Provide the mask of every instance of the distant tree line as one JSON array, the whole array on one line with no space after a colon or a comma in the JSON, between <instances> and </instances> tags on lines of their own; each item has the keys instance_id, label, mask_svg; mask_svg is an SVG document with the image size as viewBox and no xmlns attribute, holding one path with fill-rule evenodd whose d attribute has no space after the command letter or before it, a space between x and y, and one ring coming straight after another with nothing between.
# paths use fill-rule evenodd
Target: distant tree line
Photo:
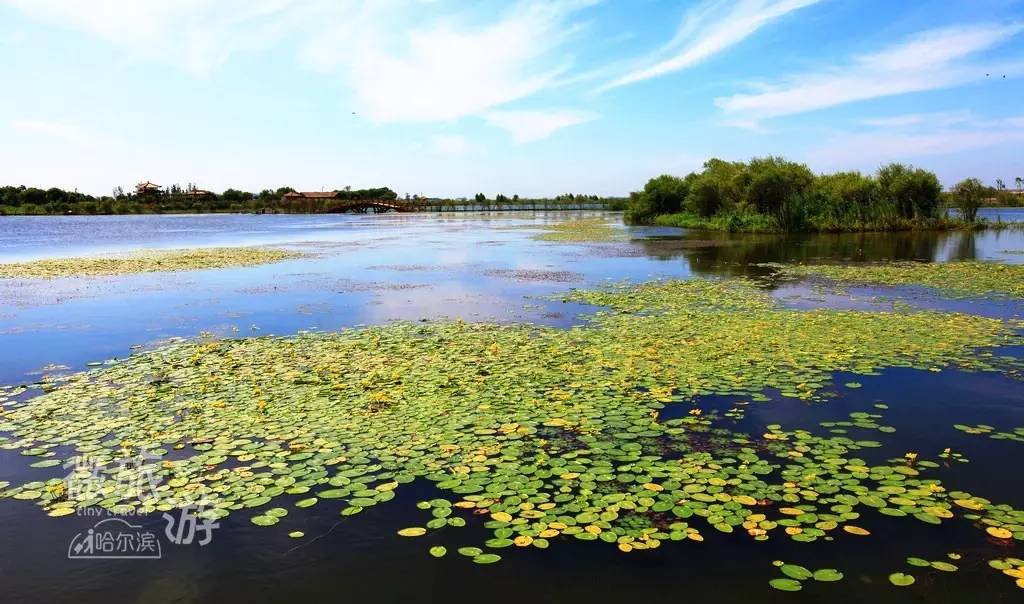
<instances>
[{"instance_id":1,"label":"distant tree line","mask_svg":"<svg viewBox=\"0 0 1024 604\"><path fill-rule=\"evenodd\" d=\"M978 179L966 179L945 194L936 175L929 171L898 163L883 166L873 175L851 172L816 175L804 164L789 161L779 157L763 157L744 162L731 162L714 158L704 163L703 170L680 177L664 175L651 179L642 190L632 193L626 205L625 221L633 223L651 223L698 228L744 231L855 231L956 226L956 220L946 219L944 206L959 207L962 222L975 222L978 208L997 197L998 191L984 186Z\"/></svg>"},{"instance_id":2,"label":"distant tree line","mask_svg":"<svg viewBox=\"0 0 1024 604\"><path fill-rule=\"evenodd\" d=\"M368 199L397 199L397 194L388 187L357 189L346 188L336 191L337 198L285 198L285 194L296 191L290 187L263 190L256 193L230 188L219 194L198 190L192 184L185 187L173 185L164 190L136 194L116 187L110 196L95 196L57 188L43 189L21 186L0 186L0 214L10 215L99 214L200 213L235 212L297 213L328 213L336 209L337 200Z\"/></svg>"},{"instance_id":3,"label":"distant tree line","mask_svg":"<svg viewBox=\"0 0 1024 604\"><path fill-rule=\"evenodd\" d=\"M1018 176L1013 179L1014 188L1008 188L1003 179L997 178L994 186L990 186L982 184L982 193L985 200L985 205L992 207L1004 207L1011 206L1015 207L1024 205L1024 177Z\"/></svg>"},{"instance_id":4,"label":"distant tree line","mask_svg":"<svg viewBox=\"0 0 1024 604\"><path fill-rule=\"evenodd\" d=\"M171 185L165 189L142 192L127 192L120 187L115 188L110 196L95 196L57 188L43 189L21 186L0 186L0 215L93 215L116 214L203 213L330 213L344 211L347 207L343 202L354 200L398 200L398 193L387 187L352 189L348 187L334 191L334 197L286 197L296 190L290 186L252 192L230 188L218 194L197 189L192 183L185 186ZM428 210L436 211L495 210L524 209L528 210L625 209L626 198L610 198L587 194L564 194L551 198L522 198L518 195L509 196L499 193L491 199L481 192L472 199L438 199L414 198ZM414 199L406 194L405 201Z\"/></svg>"},{"instance_id":5,"label":"distant tree line","mask_svg":"<svg viewBox=\"0 0 1024 604\"><path fill-rule=\"evenodd\" d=\"M588 210L593 209L621 211L625 208L627 198L617 197L607 197L591 194L561 194L554 197L535 198L521 197L516 193L510 197L502 193L498 193L492 199L483 193L478 193L471 199L463 198L425 199L426 208L432 211L493 211L516 210Z\"/></svg>"}]
</instances>

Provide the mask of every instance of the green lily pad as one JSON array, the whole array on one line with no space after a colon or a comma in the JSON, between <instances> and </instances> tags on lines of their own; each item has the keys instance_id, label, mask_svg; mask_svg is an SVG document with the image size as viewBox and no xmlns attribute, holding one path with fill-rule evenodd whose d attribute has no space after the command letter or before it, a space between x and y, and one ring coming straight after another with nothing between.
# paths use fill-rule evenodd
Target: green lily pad
<instances>
[{"instance_id":1,"label":"green lily pad","mask_svg":"<svg viewBox=\"0 0 1024 604\"><path fill-rule=\"evenodd\" d=\"M844 576L843 573L835 569L819 569L814 571L813 576L814 580L822 582L832 582L842 580Z\"/></svg>"},{"instance_id":2,"label":"green lily pad","mask_svg":"<svg viewBox=\"0 0 1024 604\"><path fill-rule=\"evenodd\" d=\"M889 575L889 581L894 585L900 587L906 587L911 585L915 582L915 578L913 576L906 574L897 572Z\"/></svg>"},{"instance_id":3,"label":"green lily pad","mask_svg":"<svg viewBox=\"0 0 1024 604\"><path fill-rule=\"evenodd\" d=\"M801 582L790 578L776 578L769 581L769 585L773 588L777 590L789 592L794 592L802 590L802 586Z\"/></svg>"},{"instance_id":4,"label":"green lily pad","mask_svg":"<svg viewBox=\"0 0 1024 604\"><path fill-rule=\"evenodd\" d=\"M780 567L780 572L788 577L800 581L810 579L813 577L813 573L808 569L802 566L790 564L785 564Z\"/></svg>"}]
</instances>

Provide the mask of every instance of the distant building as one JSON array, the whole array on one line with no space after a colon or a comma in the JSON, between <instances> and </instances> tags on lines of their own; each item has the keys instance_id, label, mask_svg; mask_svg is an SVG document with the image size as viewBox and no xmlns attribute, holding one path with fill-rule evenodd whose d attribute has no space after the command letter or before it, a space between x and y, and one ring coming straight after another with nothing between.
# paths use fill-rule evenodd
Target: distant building
<instances>
[{"instance_id":1,"label":"distant building","mask_svg":"<svg viewBox=\"0 0 1024 604\"><path fill-rule=\"evenodd\" d=\"M136 195L141 196L161 194L161 186L149 181L145 181L137 184L135 190Z\"/></svg>"},{"instance_id":2,"label":"distant building","mask_svg":"<svg viewBox=\"0 0 1024 604\"><path fill-rule=\"evenodd\" d=\"M284 194L283 199L286 200L315 199L334 199L338 198L338 191L322 191L320 192L289 192Z\"/></svg>"},{"instance_id":3,"label":"distant building","mask_svg":"<svg viewBox=\"0 0 1024 604\"><path fill-rule=\"evenodd\" d=\"M210 191L199 189L194 188L185 191L183 194L193 199L204 199L215 195Z\"/></svg>"}]
</instances>

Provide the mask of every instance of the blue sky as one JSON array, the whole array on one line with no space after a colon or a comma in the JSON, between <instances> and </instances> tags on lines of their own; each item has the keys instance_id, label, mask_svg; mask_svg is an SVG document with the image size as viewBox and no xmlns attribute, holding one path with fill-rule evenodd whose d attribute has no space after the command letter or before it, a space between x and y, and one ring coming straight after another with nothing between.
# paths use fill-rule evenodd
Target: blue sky
<instances>
[{"instance_id":1,"label":"blue sky","mask_svg":"<svg viewBox=\"0 0 1024 604\"><path fill-rule=\"evenodd\" d=\"M66 187L99 194L146 179L163 184L192 182L210 189L292 186L308 190L387 185L402 193L468 197L478 192L538 196L569 192L625 194L659 173L686 174L712 155L733 160L774 153L808 163L815 171L871 170L888 161L906 161L935 170L947 185L969 175L1014 186L1014 177L1024 176L1024 0L696 0L563 0L507 2L460 0L0 0L0 183Z\"/></svg>"}]
</instances>

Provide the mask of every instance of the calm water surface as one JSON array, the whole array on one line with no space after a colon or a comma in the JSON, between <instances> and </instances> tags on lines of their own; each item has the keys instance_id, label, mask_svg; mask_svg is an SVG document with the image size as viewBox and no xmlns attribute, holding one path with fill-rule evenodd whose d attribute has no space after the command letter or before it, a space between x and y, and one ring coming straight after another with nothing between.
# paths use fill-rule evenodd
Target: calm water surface
<instances>
[{"instance_id":1,"label":"calm water surface","mask_svg":"<svg viewBox=\"0 0 1024 604\"><path fill-rule=\"evenodd\" d=\"M783 303L801 308L825 305L883 310L898 302L1005 318L1024 316L1024 301L1000 299L946 300L923 288L854 288L841 296L801 282L774 282L765 262L897 260L945 261L974 259L1024 263L1024 235L1020 231L792 236L728 235L645 228L626 230L627 241L604 243L551 243L530 239L543 224L566 219L567 215L513 213L480 215L32 217L0 219L0 262L150 248L271 244L310 253L306 258L253 268L41 282L0 281L0 384L32 383L51 363L81 371L86 363L127 356L134 346L154 346L172 337L284 334L398 320L461 318L472 321L529 322L563 326L579 323L593 308L549 301L550 294L614 281L741 275L763 279ZM69 540L95 523L96 518L49 518L28 501L0 500L0 569L4 602L457 602L472 598L493 602L720 601L795 602L1004 602L1022 601L1022 591L984 564L994 551L981 533L964 523L936 526L873 517L871 539L800 544L779 538L756 544L744 535L714 535L702 544L672 543L642 555L623 556L612 548L570 540L550 549L508 552L501 564L480 567L452 555L439 561L425 555L423 542L393 536L414 512L413 503L435 495L429 484L400 489L395 500L342 522L330 505L294 511L272 530L252 526L244 512L224 519L209 546L165 546L162 560L67 560ZM945 467L938 476L964 489L1024 508L1024 474L1019 471L1020 444L968 436L951 428L952 423L986 423L1005 429L1024 425L1024 387L1003 375L892 369L874 377L856 376L863 389L844 390L824 406L775 397L771 403L752 407L735 428L758 433L771 423L810 428L886 401L886 423L897 427L897 444L877 451L879 459L947 447L968 452L972 463ZM800 594L784 594L767 588L774 558L845 571L843 584L807 584ZM920 573L914 590L896 590L885 580L909 555L938 560L953 550L965 554L958 574ZM63 475L67 471L30 469L21 456L0 450L0 481ZM441 538L449 549L486 539L483 529L465 528ZM728 410L734 399L709 396L702 408ZM145 527L162 534L162 518L141 518ZM300 544L286 536L292 529L307 533ZM1024 557L1021 548L1008 548L999 555ZM1009 221L1010 210L988 210ZM837 374L836 384L854 378Z\"/></svg>"}]
</instances>

